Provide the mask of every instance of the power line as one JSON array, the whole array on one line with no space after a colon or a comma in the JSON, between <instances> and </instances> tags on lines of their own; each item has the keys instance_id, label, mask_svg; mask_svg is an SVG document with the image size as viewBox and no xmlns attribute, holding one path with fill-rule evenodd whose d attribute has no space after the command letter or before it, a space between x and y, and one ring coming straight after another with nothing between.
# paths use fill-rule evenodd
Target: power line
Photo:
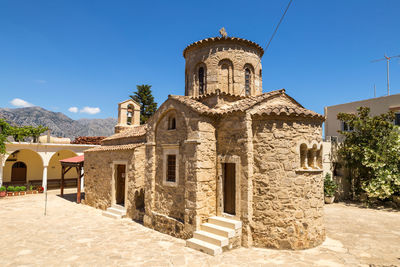
<instances>
[{"instance_id":1,"label":"power line","mask_svg":"<svg viewBox=\"0 0 400 267\"><path fill-rule=\"evenodd\" d=\"M270 45L279 28L279 27L283 20L292 2L292 0L290 0L282 16L273 33L264 51L266 52Z\"/></svg>"},{"instance_id":2,"label":"power line","mask_svg":"<svg viewBox=\"0 0 400 267\"><path fill-rule=\"evenodd\" d=\"M279 27L283 20L293 0L290 0L287 6L278 23L272 35L267 44L267 45L264 50L264 54L266 53L271 43L279 28ZM261 58L260 58L255 68L254 67L254 71L256 70L261 61ZM240 94L240 96L243 92L245 88L244 88Z\"/></svg>"}]
</instances>

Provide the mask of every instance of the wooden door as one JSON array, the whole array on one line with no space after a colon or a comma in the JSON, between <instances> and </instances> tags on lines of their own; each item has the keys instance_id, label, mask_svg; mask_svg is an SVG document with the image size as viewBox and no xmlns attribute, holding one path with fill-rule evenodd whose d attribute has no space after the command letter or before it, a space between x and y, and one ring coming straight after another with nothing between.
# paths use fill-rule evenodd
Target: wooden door
<instances>
[{"instance_id":1,"label":"wooden door","mask_svg":"<svg viewBox=\"0 0 400 267\"><path fill-rule=\"evenodd\" d=\"M116 204L122 205L123 206L124 205L125 195L125 165L117 165L116 182Z\"/></svg>"},{"instance_id":2,"label":"wooden door","mask_svg":"<svg viewBox=\"0 0 400 267\"><path fill-rule=\"evenodd\" d=\"M224 174L223 187L224 197L223 195L224 203L224 212L230 214L235 215L235 204L236 196L236 178L235 167L235 163L224 163Z\"/></svg>"},{"instance_id":3,"label":"wooden door","mask_svg":"<svg viewBox=\"0 0 400 267\"><path fill-rule=\"evenodd\" d=\"M12 165L11 182L13 183L24 184L26 183L27 169L26 164L22 162L17 162Z\"/></svg>"}]
</instances>

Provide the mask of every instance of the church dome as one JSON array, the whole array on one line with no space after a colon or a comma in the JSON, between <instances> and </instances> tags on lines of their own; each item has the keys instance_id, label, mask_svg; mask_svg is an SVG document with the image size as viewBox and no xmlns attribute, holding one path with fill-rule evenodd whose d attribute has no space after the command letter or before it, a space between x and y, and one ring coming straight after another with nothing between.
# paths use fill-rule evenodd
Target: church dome
<instances>
[{"instance_id":1,"label":"church dome","mask_svg":"<svg viewBox=\"0 0 400 267\"><path fill-rule=\"evenodd\" d=\"M264 52L261 46L254 42L241 38L224 36L220 37L207 38L193 43L189 45L184 49L183 54L186 62L185 71L185 95L195 97L216 92L217 91L233 95L244 96L249 96L260 95L262 92L262 73L261 58Z\"/></svg>"}]
</instances>

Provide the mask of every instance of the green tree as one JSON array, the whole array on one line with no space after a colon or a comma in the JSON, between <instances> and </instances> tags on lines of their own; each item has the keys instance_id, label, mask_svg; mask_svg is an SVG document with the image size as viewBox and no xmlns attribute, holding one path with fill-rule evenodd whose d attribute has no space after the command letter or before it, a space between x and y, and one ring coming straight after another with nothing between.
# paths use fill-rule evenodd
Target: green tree
<instances>
[{"instance_id":1,"label":"green tree","mask_svg":"<svg viewBox=\"0 0 400 267\"><path fill-rule=\"evenodd\" d=\"M135 94L129 96L135 101L142 105L141 106L140 120L141 124L145 124L150 117L156 112L157 108L157 104L154 100L151 89L151 85L146 85L142 84L144 85L137 85L137 91L133 93Z\"/></svg>"},{"instance_id":2,"label":"green tree","mask_svg":"<svg viewBox=\"0 0 400 267\"><path fill-rule=\"evenodd\" d=\"M365 191L369 197L377 197L381 199L389 198L391 195L400 193L400 134L399 127L393 124L394 118L394 113L390 112L376 116L370 116L370 109L366 107L360 107L357 114L339 113L337 118L346 123L352 131L339 131L345 138L341 144L338 151L340 156L344 161L350 172L350 179L353 185L355 194Z\"/></svg>"},{"instance_id":3,"label":"green tree","mask_svg":"<svg viewBox=\"0 0 400 267\"><path fill-rule=\"evenodd\" d=\"M2 155L6 153L6 149L7 137L10 136L12 127L3 119L0 119L0 154Z\"/></svg>"}]
</instances>

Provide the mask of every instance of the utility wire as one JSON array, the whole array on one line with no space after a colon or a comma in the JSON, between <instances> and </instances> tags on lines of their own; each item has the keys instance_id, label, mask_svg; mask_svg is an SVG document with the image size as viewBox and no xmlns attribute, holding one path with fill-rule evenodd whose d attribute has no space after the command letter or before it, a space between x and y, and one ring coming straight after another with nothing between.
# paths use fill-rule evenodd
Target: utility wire
<instances>
[{"instance_id":1,"label":"utility wire","mask_svg":"<svg viewBox=\"0 0 400 267\"><path fill-rule=\"evenodd\" d=\"M281 17L279 22L275 28L275 29L270 39L269 40L267 45L264 50L264 53L265 55L271 43L279 28L279 27L283 20L293 0L290 0L284 12ZM256 70L261 61L261 57L257 64L255 68L254 67L254 71ZM242 94L244 89L243 89L241 93Z\"/></svg>"},{"instance_id":2,"label":"utility wire","mask_svg":"<svg viewBox=\"0 0 400 267\"><path fill-rule=\"evenodd\" d=\"M292 2L292 0L290 0L282 16L273 33L264 51L266 52L268 49L273 39L277 32L279 27L283 20Z\"/></svg>"}]
</instances>

